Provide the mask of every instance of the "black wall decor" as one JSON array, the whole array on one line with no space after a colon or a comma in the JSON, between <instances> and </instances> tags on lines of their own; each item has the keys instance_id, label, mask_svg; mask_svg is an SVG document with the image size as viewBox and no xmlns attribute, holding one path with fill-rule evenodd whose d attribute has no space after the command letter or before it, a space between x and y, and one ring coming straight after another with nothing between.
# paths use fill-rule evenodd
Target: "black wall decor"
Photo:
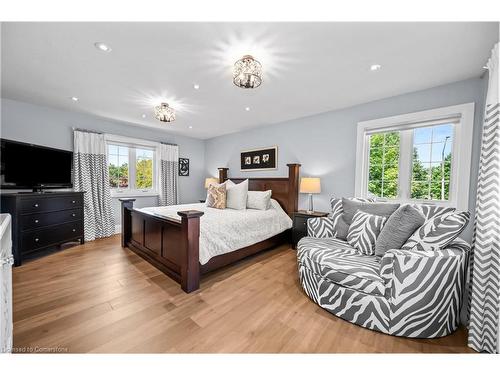
<instances>
[{"instance_id":1,"label":"black wall decor","mask_svg":"<svg viewBox=\"0 0 500 375\"><path fill-rule=\"evenodd\" d=\"M189 159L185 158L179 158L179 176L189 176Z\"/></svg>"},{"instance_id":2,"label":"black wall decor","mask_svg":"<svg viewBox=\"0 0 500 375\"><path fill-rule=\"evenodd\" d=\"M277 146L274 146L265 148L250 150L242 151L240 157L241 167L241 171L266 170L270 170L277 169Z\"/></svg>"}]
</instances>

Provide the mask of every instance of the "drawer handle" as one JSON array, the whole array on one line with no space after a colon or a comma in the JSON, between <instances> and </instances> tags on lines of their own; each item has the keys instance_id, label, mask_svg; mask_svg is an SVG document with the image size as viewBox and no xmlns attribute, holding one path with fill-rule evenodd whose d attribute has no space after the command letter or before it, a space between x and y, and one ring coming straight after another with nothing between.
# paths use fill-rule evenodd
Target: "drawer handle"
<instances>
[{"instance_id":1,"label":"drawer handle","mask_svg":"<svg viewBox=\"0 0 500 375\"><path fill-rule=\"evenodd\" d=\"M40 204L36 203L33 205L35 208L39 207L39 205Z\"/></svg>"},{"instance_id":2,"label":"drawer handle","mask_svg":"<svg viewBox=\"0 0 500 375\"><path fill-rule=\"evenodd\" d=\"M74 200L71 202L74 204L77 202Z\"/></svg>"},{"instance_id":3,"label":"drawer handle","mask_svg":"<svg viewBox=\"0 0 500 375\"><path fill-rule=\"evenodd\" d=\"M72 229L73 232L76 232L76 229Z\"/></svg>"},{"instance_id":4,"label":"drawer handle","mask_svg":"<svg viewBox=\"0 0 500 375\"><path fill-rule=\"evenodd\" d=\"M39 223L39 221L40 220L36 219L35 218L34 223Z\"/></svg>"},{"instance_id":5,"label":"drawer handle","mask_svg":"<svg viewBox=\"0 0 500 375\"><path fill-rule=\"evenodd\" d=\"M39 238L35 238L34 240L35 242L39 242Z\"/></svg>"},{"instance_id":6,"label":"drawer handle","mask_svg":"<svg viewBox=\"0 0 500 375\"><path fill-rule=\"evenodd\" d=\"M74 217L77 215L74 213L73 212L71 216Z\"/></svg>"}]
</instances>

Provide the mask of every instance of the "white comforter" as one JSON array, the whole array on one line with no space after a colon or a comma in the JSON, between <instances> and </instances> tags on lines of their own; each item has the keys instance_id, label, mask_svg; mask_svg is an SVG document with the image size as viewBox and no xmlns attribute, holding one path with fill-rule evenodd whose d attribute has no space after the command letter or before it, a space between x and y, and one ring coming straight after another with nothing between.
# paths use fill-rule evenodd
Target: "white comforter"
<instances>
[{"instance_id":1,"label":"white comforter","mask_svg":"<svg viewBox=\"0 0 500 375\"><path fill-rule=\"evenodd\" d=\"M204 203L142 208L141 211L179 221L178 211L193 210L203 211L204 215L200 219L200 237L199 260L201 264L205 264L213 257L233 251L259 242L274 236L292 227L292 221L281 207L278 202L272 199L271 206L267 211L251 209L241 210L208 208Z\"/></svg>"}]
</instances>

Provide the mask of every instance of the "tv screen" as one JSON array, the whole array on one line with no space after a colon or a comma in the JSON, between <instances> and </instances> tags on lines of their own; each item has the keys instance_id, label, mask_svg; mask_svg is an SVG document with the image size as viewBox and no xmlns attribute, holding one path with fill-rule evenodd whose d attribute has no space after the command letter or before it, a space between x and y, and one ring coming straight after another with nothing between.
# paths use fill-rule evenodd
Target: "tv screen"
<instances>
[{"instance_id":1,"label":"tv screen","mask_svg":"<svg viewBox=\"0 0 500 375\"><path fill-rule=\"evenodd\" d=\"M55 188L72 187L72 152L3 139L1 141L1 153L0 158L1 166L0 181L2 189L16 189Z\"/></svg>"}]
</instances>

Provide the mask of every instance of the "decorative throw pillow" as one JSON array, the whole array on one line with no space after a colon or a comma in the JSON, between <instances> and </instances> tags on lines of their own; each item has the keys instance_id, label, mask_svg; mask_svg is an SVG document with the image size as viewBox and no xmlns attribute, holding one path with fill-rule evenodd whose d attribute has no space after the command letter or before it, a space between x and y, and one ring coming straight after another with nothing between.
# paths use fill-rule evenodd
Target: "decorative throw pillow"
<instances>
[{"instance_id":1,"label":"decorative throw pillow","mask_svg":"<svg viewBox=\"0 0 500 375\"><path fill-rule=\"evenodd\" d=\"M375 255L379 256L383 256L386 251L392 249L400 249L414 232L424 224L425 218L421 211L411 205L406 204L400 207L389 217L378 237L375 244Z\"/></svg>"},{"instance_id":2,"label":"decorative throw pillow","mask_svg":"<svg viewBox=\"0 0 500 375\"><path fill-rule=\"evenodd\" d=\"M217 184L211 184L208 188L207 194L206 205L208 207L220 209L226 209L226 184L215 185Z\"/></svg>"},{"instance_id":3,"label":"decorative throw pillow","mask_svg":"<svg viewBox=\"0 0 500 375\"><path fill-rule=\"evenodd\" d=\"M251 209L266 210L269 208L272 193L271 189L266 191L248 191L247 200L247 208Z\"/></svg>"},{"instance_id":4,"label":"decorative throw pillow","mask_svg":"<svg viewBox=\"0 0 500 375\"><path fill-rule=\"evenodd\" d=\"M398 203L367 202L359 202L344 198L343 197L342 203L344 215L343 216L344 221L349 225L351 225L354 215L358 210L361 211L378 216L382 216L387 218L399 208L400 204Z\"/></svg>"},{"instance_id":5,"label":"decorative throw pillow","mask_svg":"<svg viewBox=\"0 0 500 375\"><path fill-rule=\"evenodd\" d=\"M349 226L343 219L343 213L342 198L330 198L331 210L331 214L328 216L332 219L333 235L335 237L346 241ZM346 198L356 202L373 202L372 198Z\"/></svg>"},{"instance_id":6,"label":"decorative throw pillow","mask_svg":"<svg viewBox=\"0 0 500 375\"><path fill-rule=\"evenodd\" d=\"M467 226L470 216L469 212L461 211L463 212L453 212L437 216L425 222L420 228L416 230L408 240L401 248L404 250L419 250L424 251L433 248L443 248L454 240L463 230Z\"/></svg>"},{"instance_id":7,"label":"decorative throw pillow","mask_svg":"<svg viewBox=\"0 0 500 375\"><path fill-rule=\"evenodd\" d=\"M444 214L451 213L455 211L455 209L456 208L439 206L427 204L415 204L411 206L417 209L422 213L426 220L429 220L437 216L443 215Z\"/></svg>"},{"instance_id":8,"label":"decorative throw pillow","mask_svg":"<svg viewBox=\"0 0 500 375\"><path fill-rule=\"evenodd\" d=\"M229 208L239 210L246 209L247 204L248 184L248 179L236 184L230 180L228 180L224 183L226 184L227 198L226 207Z\"/></svg>"},{"instance_id":9,"label":"decorative throw pillow","mask_svg":"<svg viewBox=\"0 0 500 375\"><path fill-rule=\"evenodd\" d=\"M357 211L353 217L352 223L349 228L347 236L347 240L350 245L358 250L363 254L368 255L374 255L375 251L375 242L386 221L386 217L374 215L360 211Z\"/></svg>"}]
</instances>

